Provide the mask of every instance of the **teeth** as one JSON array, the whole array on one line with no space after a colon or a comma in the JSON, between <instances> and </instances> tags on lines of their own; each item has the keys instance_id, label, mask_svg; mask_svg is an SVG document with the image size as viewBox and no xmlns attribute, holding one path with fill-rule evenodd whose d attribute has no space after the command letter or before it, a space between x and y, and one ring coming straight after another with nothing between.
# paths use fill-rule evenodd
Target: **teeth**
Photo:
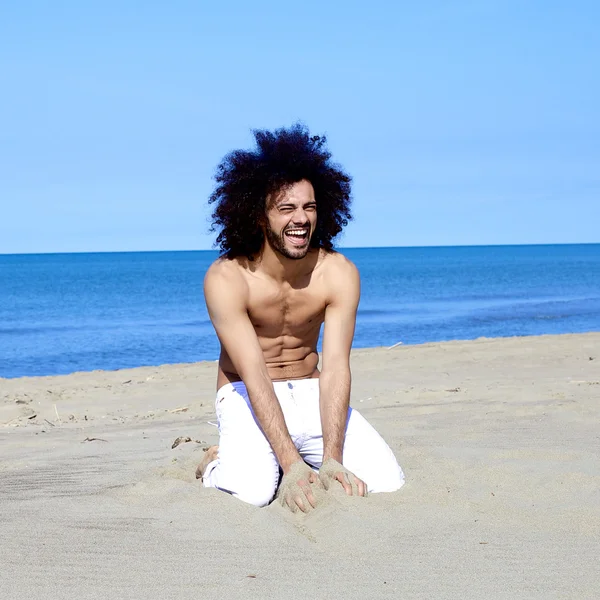
<instances>
[{"instance_id":1,"label":"teeth","mask_svg":"<svg viewBox=\"0 0 600 600\"><path fill-rule=\"evenodd\" d=\"M303 229L301 230L289 230L285 233L288 235L290 235L298 237L303 237L307 232L307 230Z\"/></svg>"}]
</instances>

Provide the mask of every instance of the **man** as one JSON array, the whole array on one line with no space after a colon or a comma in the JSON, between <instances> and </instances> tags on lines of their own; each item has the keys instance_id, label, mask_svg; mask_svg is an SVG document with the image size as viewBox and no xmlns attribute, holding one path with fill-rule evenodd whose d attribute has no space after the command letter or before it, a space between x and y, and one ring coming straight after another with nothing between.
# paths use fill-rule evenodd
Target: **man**
<instances>
[{"instance_id":1,"label":"man","mask_svg":"<svg viewBox=\"0 0 600 600\"><path fill-rule=\"evenodd\" d=\"M208 450L196 473L207 487L216 487L259 507L272 501L283 473L278 496L291 510L308 511L317 504L314 487L342 486L348 495L398 490L405 479L390 448L357 411L349 408L351 381L349 359L360 292L359 272L349 260L333 250L333 240L350 218L350 177L331 161L323 137L311 137L302 125L287 129L254 132L258 147L253 151L236 151L226 156L216 172L217 187L209 200L217 205L212 217L223 255L210 267L205 278L205 297L209 314L221 344L218 372L216 409L220 433L219 445ZM324 323L321 372L318 367L317 342Z\"/></svg>"}]
</instances>

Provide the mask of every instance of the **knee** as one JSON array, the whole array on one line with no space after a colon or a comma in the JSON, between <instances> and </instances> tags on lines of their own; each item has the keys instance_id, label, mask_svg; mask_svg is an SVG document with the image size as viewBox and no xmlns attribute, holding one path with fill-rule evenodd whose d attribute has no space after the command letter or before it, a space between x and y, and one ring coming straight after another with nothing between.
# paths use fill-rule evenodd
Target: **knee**
<instances>
[{"instance_id":1,"label":"knee","mask_svg":"<svg viewBox=\"0 0 600 600\"><path fill-rule=\"evenodd\" d=\"M251 471L233 473L218 470L211 479L209 485L227 493L245 502L258 507L262 507L268 505L274 497L278 482L279 474L278 470L264 469L255 469Z\"/></svg>"},{"instance_id":2,"label":"knee","mask_svg":"<svg viewBox=\"0 0 600 600\"><path fill-rule=\"evenodd\" d=\"M399 490L405 484L405 477L401 468L395 460L388 463L384 468L380 468L373 472L366 482L369 493L392 492Z\"/></svg>"},{"instance_id":3,"label":"knee","mask_svg":"<svg viewBox=\"0 0 600 600\"><path fill-rule=\"evenodd\" d=\"M276 489L276 485L259 485L257 481L252 485L246 485L238 487L238 489L232 492L235 497L245 502L258 507L263 507L269 504L272 500L275 494Z\"/></svg>"}]
</instances>

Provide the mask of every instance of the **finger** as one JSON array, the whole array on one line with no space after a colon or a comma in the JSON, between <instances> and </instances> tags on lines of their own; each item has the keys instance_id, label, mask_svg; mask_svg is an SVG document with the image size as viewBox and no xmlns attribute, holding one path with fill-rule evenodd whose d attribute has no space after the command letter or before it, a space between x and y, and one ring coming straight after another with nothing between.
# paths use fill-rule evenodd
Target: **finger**
<instances>
[{"instance_id":1,"label":"finger","mask_svg":"<svg viewBox=\"0 0 600 600\"><path fill-rule=\"evenodd\" d=\"M316 507L316 501L312 492L309 485L305 485L307 486L302 487L302 491L303 491L306 498L311 507L314 508Z\"/></svg>"},{"instance_id":2,"label":"finger","mask_svg":"<svg viewBox=\"0 0 600 600\"><path fill-rule=\"evenodd\" d=\"M294 501L296 505L302 512L306 513L308 510L305 506L305 505L301 496L300 495L296 495L295 497L294 495Z\"/></svg>"},{"instance_id":3,"label":"finger","mask_svg":"<svg viewBox=\"0 0 600 600\"><path fill-rule=\"evenodd\" d=\"M358 494L358 495L363 497L367 496L367 489L366 485L362 480L355 476L355 481L357 486Z\"/></svg>"},{"instance_id":4,"label":"finger","mask_svg":"<svg viewBox=\"0 0 600 600\"><path fill-rule=\"evenodd\" d=\"M291 496L286 496L285 501L285 502L292 513L294 513L297 511L297 507L290 497Z\"/></svg>"},{"instance_id":5,"label":"finger","mask_svg":"<svg viewBox=\"0 0 600 600\"><path fill-rule=\"evenodd\" d=\"M352 487L348 481L344 473L340 472L335 475L335 479L340 482L344 489L347 495L353 496L352 495Z\"/></svg>"},{"instance_id":6,"label":"finger","mask_svg":"<svg viewBox=\"0 0 600 600\"><path fill-rule=\"evenodd\" d=\"M351 487L352 493L352 495L358 495L358 487L357 482L358 478L351 473L347 471L344 475L348 483Z\"/></svg>"},{"instance_id":7,"label":"finger","mask_svg":"<svg viewBox=\"0 0 600 600\"><path fill-rule=\"evenodd\" d=\"M324 486L322 482L317 473L313 472L312 471L308 479L310 484L315 484L320 488L324 487Z\"/></svg>"},{"instance_id":8,"label":"finger","mask_svg":"<svg viewBox=\"0 0 600 600\"><path fill-rule=\"evenodd\" d=\"M344 473L346 480L348 483L350 487L351 491L351 495L358 495L358 488L354 479L355 476L351 473L349 472L345 472L347 473Z\"/></svg>"}]
</instances>

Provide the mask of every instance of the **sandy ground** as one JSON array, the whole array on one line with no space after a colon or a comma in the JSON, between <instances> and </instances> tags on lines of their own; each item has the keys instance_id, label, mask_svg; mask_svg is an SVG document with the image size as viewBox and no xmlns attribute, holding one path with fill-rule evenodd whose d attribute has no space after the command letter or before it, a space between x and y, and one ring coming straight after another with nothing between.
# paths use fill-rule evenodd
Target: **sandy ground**
<instances>
[{"instance_id":1,"label":"sandy ground","mask_svg":"<svg viewBox=\"0 0 600 600\"><path fill-rule=\"evenodd\" d=\"M352 404L387 438L406 473L407 483L398 493L373 495L366 499L332 495L310 515L291 515L275 504L260 510L215 490L204 490L192 475L205 446L217 442L213 401L215 364L180 365L0 381L0 599L32 597L37 599L304 598L575 598L600 598L600 332L591 334L467 341L354 351ZM173 441L180 436L192 438L172 449Z\"/></svg>"}]
</instances>

